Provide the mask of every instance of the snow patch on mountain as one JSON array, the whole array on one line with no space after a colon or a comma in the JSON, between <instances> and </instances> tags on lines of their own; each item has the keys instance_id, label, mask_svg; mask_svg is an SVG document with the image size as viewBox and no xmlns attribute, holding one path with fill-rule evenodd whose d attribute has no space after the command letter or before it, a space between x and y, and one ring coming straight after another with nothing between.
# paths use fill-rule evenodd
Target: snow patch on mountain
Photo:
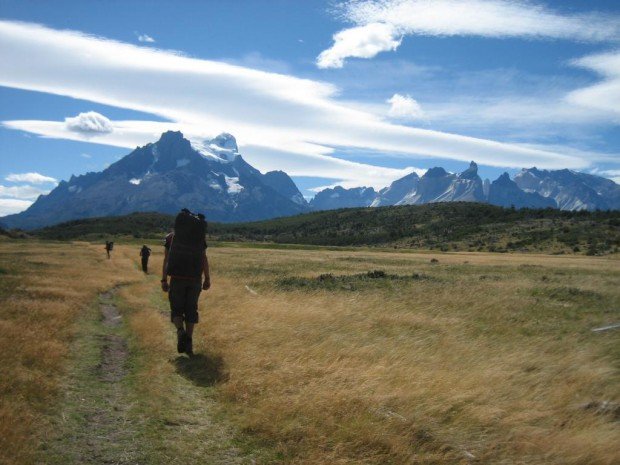
<instances>
[{"instance_id":1,"label":"snow patch on mountain","mask_svg":"<svg viewBox=\"0 0 620 465\"><path fill-rule=\"evenodd\" d=\"M307 202L301 193L297 193L291 197L291 200L295 203L299 205L306 205Z\"/></svg>"},{"instance_id":2,"label":"snow patch on mountain","mask_svg":"<svg viewBox=\"0 0 620 465\"><path fill-rule=\"evenodd\" d=\"M133 178L129 180L129 184L130 183L137 186L138 184L139 186L142 180L143 179Z\"/></svg>"},{"instance_id":3,"label":"snow patch on mountain","mask_svg":"<svg viewBox=\"0 0 620 465\"><path fill-rule=\"evenodd\" d=\"M230 194L237 194L243 190L244 188L243 186L239 184L239 178L237 177L231 177L225 176L225 180L227 185L227 189Z\"/></svg>"}]
</instances>

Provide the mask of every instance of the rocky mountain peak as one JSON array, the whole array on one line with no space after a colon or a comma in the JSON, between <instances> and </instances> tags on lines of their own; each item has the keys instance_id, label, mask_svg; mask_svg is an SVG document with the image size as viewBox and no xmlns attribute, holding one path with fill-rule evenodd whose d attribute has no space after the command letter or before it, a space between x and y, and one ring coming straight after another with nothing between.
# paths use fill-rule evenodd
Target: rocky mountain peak
<instances>
[{"instance_id":1,"label":"rocky mountain peak","mask_svg":"<svg viewBox=\"0 0 620 465\"><path fill-rule=\"evenodd\" d=\"M447 175L449 175L448 174L444 168L440 167L434 167L427 170L427 171L423 176L423 178L432 178L443 177Z\"/></svg>"},{"instance_id":2,"label":"rocky mountain peak","mask_svg":"<svg viewBox=\"0 0 620 465\"><path fill-rule=\"evenodd\" d=\"M500 175L496 181L493 182L500 185L506 185L512 182L508 173L506 172L505 172L501 175Z\"/></svg>"},{"instance_id":3,"label":"rocky mountain peak","mask_svg":"<svg viewBox=\"0 0 620 465\"><path fill-rule=\"evenodd\" d=\"M234 136L228 133L221 133L210 141L210 145L211 144L215 145L220 148L230 150L234 152L238 152L238 148L236 140Z\"/></svg>"},{"instance_id":4,"label":"rocky mountain peak","mask_svg":"<svg viewBox=\"0 0 620 465\"><path fill-rule=\"evenodd\" d=\"M465 170L459 174L459 177L463 179L473 179L477 177L478 173L478 165L473 161L471 161L469 167Z\"/></svg>"}]
</instances>

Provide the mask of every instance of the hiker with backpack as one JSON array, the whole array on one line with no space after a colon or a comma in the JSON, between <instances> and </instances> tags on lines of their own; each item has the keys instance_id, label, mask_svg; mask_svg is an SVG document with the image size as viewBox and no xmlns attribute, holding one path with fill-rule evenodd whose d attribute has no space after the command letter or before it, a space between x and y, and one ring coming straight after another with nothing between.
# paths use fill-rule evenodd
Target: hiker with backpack
<instances>
[{"instance_id":1,"label":"hiker with backpack","mask_svg":"<svg viewBox=\"0 0 620 465\"><path fill-rule=\"evenodd\" d=\"M142 265L142 269L144 273L148 273L148 261L151 253L151 249L145 245L143 245L142 250L141 248L140 254Z\"/></svg>"},{"instance_id":2,"label":"hiker with backpack","mask_svg":"<svg viewBox=\"0 0 620 465\"><path fill-rule=\"evenodd\" d=\"M198 321L198 300L201 290L208 290L210 286L209 266L206 252L207 246L205 238L207 224L203 215L191 213L188 209L183 209L176 217L174 230L166 236L164 244L165 250L163 265L161 285L164 292L168 292L171 312L171 320L177 330L177 352L193 355L193 332L194 326ZM204 274L204 282L200 280ZM170 275L170 283L167 282Z\"/></svg>"},{"instance_id":3,"label":"hiker with backpack","mask_svg":"<svg viewBox=\"0 0 620 465\"><path fill-rule=\"evenodd\" d=\"M114 245L113 241L106 241L105 249L107 254L107 258L110 259L110 253L113 249L113 245Z\"/></svg>"}]
</instances>

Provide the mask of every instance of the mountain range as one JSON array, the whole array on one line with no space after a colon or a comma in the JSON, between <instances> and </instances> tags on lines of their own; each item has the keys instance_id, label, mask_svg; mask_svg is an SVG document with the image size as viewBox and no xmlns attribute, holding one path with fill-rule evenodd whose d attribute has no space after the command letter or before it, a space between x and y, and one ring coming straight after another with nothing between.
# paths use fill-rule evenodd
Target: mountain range
<instances>
[{"instance_id":1,"label":"mountain range","mask_svg":"<svg viewBox=\"0 0 620 465\"><path fill-rule=\"evenodd\" d=\"M7 228L33 229L81 218L123 215L138 211L151 211L173 214L184 208L204 213L209 220L220 222L242 222L294 215L311 211L358 207L372 207L460 201L489 203L500 206L520 208L558 208L564 210L620 210L620 186L606 178L568 170L547 171L534 168L524 169L511 180L506 172L492 183L479 177L476 163L472 161L467 169L460 173L450 173L440 167L431 168L422 177L413 172L377 192L373 187L344 188L339 186L322 190L308 203L290 177L284 171L273 171L263 174L246 162L239 153L235 138L230 134L224 133L199 145L193 145L180 132L168 131L156 142L139 147L101 172L92 172L62 181L49 194L40 196L26 211L0 218L0 223Z\"/></svg>"},{"instance_id":2,"label":"mountain range","mask_svg":"<svg viewBox=\"0 0 620 465\"><path fill-rule=\"evenodd\" d=\"M451 173L440 167L433 167L420 177L415 172L395 181L391 185L376 192L371 188L344 189L340 187L323 190L309 204L316 209L330 209L350 207L404 205L417 205L429 203L462 201L469 202L482 202L505 207L526 208L557 208L563 210L620 210L620 186L613 181L602 177L573 171L568 169L551 171L534 168L524 169L511 180L507 172L492 182L479 178L477 164L472 161L467 169L460 173Z\"/></svg>"}]
</instances>

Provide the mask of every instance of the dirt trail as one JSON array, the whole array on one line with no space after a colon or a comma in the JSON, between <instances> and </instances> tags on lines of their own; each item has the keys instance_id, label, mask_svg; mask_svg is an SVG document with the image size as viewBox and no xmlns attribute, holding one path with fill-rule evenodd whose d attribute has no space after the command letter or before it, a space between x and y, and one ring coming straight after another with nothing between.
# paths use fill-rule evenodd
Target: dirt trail
<instances>
[{"instance_id":1,"label":"dirt trail","mask_svg":"<svg viewBox=\"0 0 620 465\"><path fill-rule=\"evenodd\" d=\"M127 337L127 327L115 303L116 288L99 295L97 305L87 309L78 331L78 335L71 347L73 358L64 386L64 401L50 428L53 432L40 448L45 465L91 465L98 464L136 465L202 463L226 465L255 464L261 453L257 450L245 451L239 448L231 425L224 418L217 418L217 401L214 397L214 385L221 377L222 361L201 353L191 358L176 354L162 363L173 363L177 373L170 378L171 394L163 394L163 402L154 412L144 408L142 394L136 391L133 363L141 363L140 355L132 353Z\"/></svg>"},{"instance_id":2,"label":"dirt trail","mask_svg":"<svg viewBox=\"0 0 620 465\"><path fill-rule=\"evenodd\" d=\"M89 317L85 320L80 336L72 346L75 362L65 386L65 402L56 427L56 436L44 448L45 464L118 464L147 465L137 447L139 426L131 420L129 394L127 382L129 351L127 342L122 331L122 318L114 302L116 289L100 294L98 308L92 309Z\"/></svg>"},{"instance_id":3,"label":"dirt trail","mask_svg":"<svg viewBox=\"0 0 620 465\"><path fill-rule=\"evenodd\" d=\"M82 463L117 464L135 464L140 463L136 456L134 439L133 434L134 430L128 419L128 406L126 399L125 387L122 382L127 373L127 361L129 353L126 339L117 333L123 319L113 301L115 290L100 294L100 309L103 327L107 330L96 336L101 339L100 346L100 360L96 368L96 375L100 382L95 392L98 398L94 407L86 417L83 448L78 460Z\"/></svg>"}]
</instances>

